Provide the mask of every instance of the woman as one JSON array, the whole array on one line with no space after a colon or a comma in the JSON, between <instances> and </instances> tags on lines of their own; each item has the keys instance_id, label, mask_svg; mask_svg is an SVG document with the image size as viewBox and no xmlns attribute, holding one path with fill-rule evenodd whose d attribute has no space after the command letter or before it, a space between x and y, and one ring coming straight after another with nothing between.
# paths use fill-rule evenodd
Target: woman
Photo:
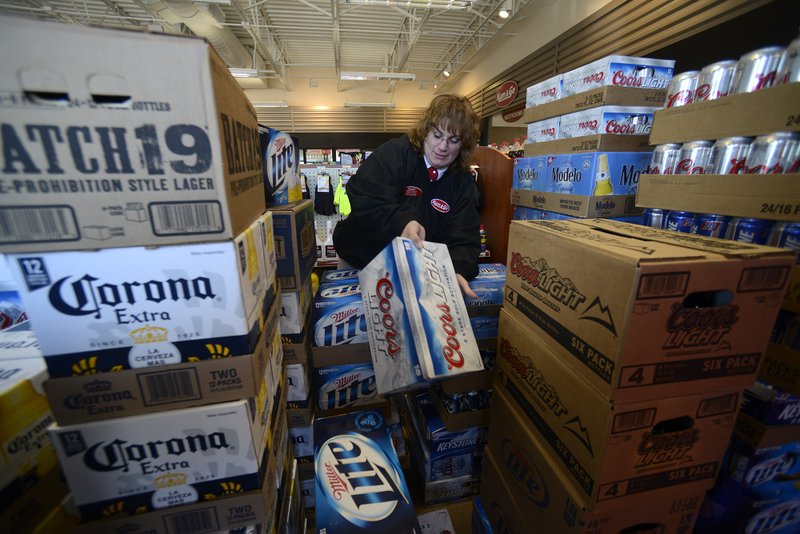
<instances>
[{"instance_id":1,"label":"woman","mask_svg":"<svg viewBox=\"0 0 800 534\"><path fill-rule=\"evenodd\" d=\"M352 210L348 218L337 223L334 233L334 244L340 258L357 268L363 268L394 238L399 236L411 239L420 249L424 240L447 244L462 293L476 299L467 281L475 277L478 271L477 262L481 250L476 197L477 189L468 167L473 149L477 143L479 134L477 117L466 98L453 95L441 95L434 99L415 128L407 135L388 141L375 150L363 163L346 186Z\"/></svg>"}]
</instances>

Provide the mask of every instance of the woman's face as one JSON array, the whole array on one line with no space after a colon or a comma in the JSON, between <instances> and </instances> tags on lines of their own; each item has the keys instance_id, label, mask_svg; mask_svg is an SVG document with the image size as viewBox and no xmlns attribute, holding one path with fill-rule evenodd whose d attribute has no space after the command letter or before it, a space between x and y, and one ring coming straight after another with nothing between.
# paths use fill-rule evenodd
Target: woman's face
<instances>
[{"instance_id":1,"label":"woman's face","mask_svg":"<svg viewBox=\"0 0 800 534\"><path fill-rule=\"evenodd\" d=\"M424 152L430 162L434 167L441 168L448 167L459 156L462 144L461 139L457 136L448 131L441 128L433 127L426 137L423 144Z\"/></svg>"}]
</instances>

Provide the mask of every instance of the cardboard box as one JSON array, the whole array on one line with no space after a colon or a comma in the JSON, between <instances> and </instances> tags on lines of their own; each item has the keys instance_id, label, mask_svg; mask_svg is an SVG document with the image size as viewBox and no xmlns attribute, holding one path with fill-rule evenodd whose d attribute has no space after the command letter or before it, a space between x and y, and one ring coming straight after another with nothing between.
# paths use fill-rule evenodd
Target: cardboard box
<instances>
[{"instance_id":1,"label":"cardboard box","mask_svg":"<svg viewBox=\"0 0 800 534\"><path fill-rule=\"evenodd\" d=\"M538 335L570 367L607 398L625 402L728 389L742 389L752 382L776 317L794 258L787 250L685 234L600 219L566 221L511 221L505 310Z\"/></svg>"},{"instance_id":2,"label":"cardboard box","mask_svg":"<svg viewBox=\"0 0 800 534\"><path fill-rule=\"evenodd\" d=\"M298 290L294 291L281 291L280 295L281 303L281 311L280 318L282 335L302 335L308 320L307 316L312 308L313 297L312 296L311 279L309 276Z\"/></svg>"},{"instance_id":3,"label":"cardboard box","mask_svg":"<svg viewBox=\"0 0 800 534\"><path fill-rule=\"evenodd\" d=\"M261 487L269 451L264 412L271 404L261 399L252 405L246 400L63 427L55 425L48 430L66 479L83 520L91 520L115 513L136 513L196 502L210 496L221 497L231 491L251 491Z\"/></svg>"},{"instance_id":4,"label":"cardboard box","mask_svg":"<svg viewBox=\"0 0 800 534\"><path fill-rule=\"evenodd\" d=\"M44 385L54 415L59 424L65 425L172 410L257 396L262 389L274 393L274 386L269 364L279 357L280 344L274 344L274 333L277 328L278 308L275 304L265 324L265 328L252 354L234 357L195 361L172 365L138 369L131 369L99 375L90 374L48 379Z\"/></svg>"},{"instance_id":5,"label":"cardboard box","mask_svg":"<svg viewBox=\"0 0 800 534\"><path fill-rule=\"evenodd\" d=\"M313 420L310 425L297 427L288 427L289 438L291 443L294 457L299 458L313 456L314 451L313 434Z\"/></svg>"},{"instance_id":6,"label":"cardboard box","mask_svg":"<svg viewBox=\"0 0 800 534\"><path fill-rule=\"evenodd\" d=\"M267 206L281 205L301 200L302 196L299 172L299 162L300 158L299 147L291 136L287 133L258 124L258 129L263 168L265 196Z\"/></svg>"},{"instance_id":7,"label":"cardboard box","mask_svg":"<svg viewBox=\"0 0 800 534\"><path fill-rule=\"evenodd\" d=\"M504 448L499 450L491 445L486 449L482 477L480 499L493 527L513 532L530 532L533 524L538 531L565 534L610 534L644 532L656 532L660 534L684 534L690 532L702 504L705 491L701 489L669 490L650 496L646 504L628 506L602 511L592 511L585 509L569 490L562 485L557 475L543 458L529 455L507 441Z\"/></svg>"},{"instance_id":8,"label":"cardboard box","mask_svg":"<svg viewBox=\"0 0 800 534\"><path fill-rule=\"evenodd\" d=\"M289 401L286 405L286 409L287 425L290 427L304 427L313 424L316 402L312 395L309 398L303 401Z\"/></svg>"},{"instance_id":9,"label":"cardboard box","mask_svg":"<svg viewBox=\"0 0 800 534\"><path fill-rule=\"evenodd\" d=\"M535 184L543 191L569 195L591 196L624 195L635 195L638 185L640 175L648 170L652 155L647 152L591 152L578 154L560 154L548 157L546 176L545 180L540 180Z\"/></svg>"},{"instance_id":10,"label":"cardboard box","mask_svg":"<svg viewBox=\"0 0 800 534\"><path fill-rule=\"evenodd\" d=\"M43 358L36 336L30 328L30 322L25 322L0 331L0 360L13 359L34 359L39 360Z\"/></svg>"},{"instance_id":11,"label":"cardboard box","mask_svg":"<svg viewBox=\"0 0 800 534\"><path fill-rule=\"evenodd\" d=\"M287 377L288 389L287 401L303 401L308 398L311 388L311 367L307 364L292 364L284 366Z\"/></svg>"},{"instance_id":12,"label":"cardboard box","mask_svg":"<svg viewBox=\"0 0 800 534\"><path fill-rule=\"evenodd\" d=\"M372 364L349 364L347 365L336 365L328 367L318 367L314 369L314 391L317 397L317 407L323 413L328 411L357 406L383 401L383 396L379 395L376 386L375 373Z\"/></svg>"},{"instance_id":13,"label":"cardboard box","mask_svg":"<svg viewBox=\"0 0 800 534\"><path fill-rule=\"evenodd\" d=\"M501 422L492 419L492 432L497 424L500 434L511 436L523 426L575 487L581 491L585 502L598 502L658 490L663 487L704 480L708 487L712 486L732 432L741 397L740 389L707 392L665 399L625 403L609 401L560 361L558 356L544 345L543 341L504 311L501 316L500 348L495 376L494 402L497 403L497 390L502 386L503 400L515 402L520 420Z\"/></svg>"},{"instance_id":14,"label":"cardboard box","mask_svg":"<svg viewBox=\"0 0 800 534\"><path fill-rule=\"evenodd\" d=\"M753 136L780 131L800 131L800 124L790 119L796 114L796 104L800 98L800 83L792 83L774 86L751 93L735 94L718 99L698 102L684 106L662 109L656 112L650 138L652 145L685 142L701 139L716 139L733 136Z\"/></svg>"},{"instance_id":15,"label":"cardboard box","mask_svg":"<svg viewBox=\"0 0 800 534\"><path fill-rule=\"evenodd\" d=\"M61 470L56 465L33 482L29 480L25 487L16 486L7 491L0 491L0 521L4 534L29 534L36 531L35 529L50 511L58 506L68 495L69 491L61 476ZM42 534L49 534L55 531L43 531Z\"/></svg>"},{"instance_id":16,"label":"cardboard box","mask_svg":"<svg viewBox=\"0 0 800 534\"><path fill-rule=\"evenodd\" d=\"M263 225L257 220L232 241L177 245L158 247L131 247L84 251L65 251L10 255L25 306L36 319L30 322L48 366L51 378L180 363L190 361L251 354L255 348L263 323L275 297L275 284L270 283L265 260Z\"/></svg>"},{"instance_id":17,"label":"cardboard box","mask_svg":"<svg viewBox=\"0 0 800 534\"><path fill-rule=\"evenodd\" d=\"M359 364L359 363L372 364L372 362L369 343L361 343L359 344L354 344L324 347L320 347L313 345L311 349L313 365L315 368L332 366L336 365Z\"/></svg>"},{"instance_id":18,"label":"cardboard box","mask_svg":"<svg viewBox=\"0 0 800 534\"><path fill-rule=\"evenodd\" d=\"M800 174L734 175L695 174L689 175L654 175L642 174L639 178L639 186L635 205L642 207L656 207L669 210L676 210L785 221L800 221Z\"/></svg>"},{"instance_id":19,"label":"cardboard box","mask_svg":"<svg viewBox=\"0 0 800 534\"><path fill-rule=\"evenodd\" d=\"M800 266L795 266L792 270L789 280L786 293L782 307L784 309L800 315Z\"/></svg>"},{"instance_id":20,"label":"cardboard box","mask_svg":"<svg viewBox=\"0 0 800 534\"><path fill-rule=\"evenodd\" d=\"M531 108L551 103L561 98L561 83L562 75L558 74L531 86L526 89L526 108ZM523 122L532 122L527 120Z\"/></svg>"},{"instance_id":21,"label":"cardboard box","mask_svg":"<svg viewBox=\"0 0 800 534\"><path fill-rule=\"evenodd\" d=\"M762 382L755 382L744 390L741 412L766 425L795 425L800 424L800 397L780 390Z\"/></svg>"},{"instance_id":22,"label":"cardboard box","mask_svg":"<svg viewBox=\"0 0 800 534\"><path fill-rule=\"evenodd\" d=\"M316 518L317 532L333 534L344 533L385 531L398 532L418 532L419 528L410 495L382 415L374 411L358 411L343 415L316 419L314 427L315 459L316 467Z\"/></svg>"},{"instance_id":23,"label":"cardboard box","mask_svg":"<svg viewBox=\"0 0 800 534\"><path fill-rule=\"evenodd\" d=\"M562 95L567 96L606 86L614 86L644 89L666 89L673 75L675 61L671 60L614 55L610 55L569 71L562 74Z\"/></svg>"},{"instance_id":24,"label":"cardboard box","mask_svg":"<svg viewBox=\"0 0 800 534\"><path fill-rule=\"evenodd\" d=\"M337 282L321 284L313 300L313 321L314 343L318 346L329 346L364 343L369 343L366 320L359 282Z\"/></svg>"},{"instance_id":25,"label":"cardboard box","mask_svg":"<svg viewBox=\"0 0 800 534\"><path fill-rule=\"evenodd\" d=\"M653 148L650 144L649 137L645 135L621 135L597 134L558 140L524 145L525 157L532 157L557 154L572 154L601 151L610 152L652 152Z\"/></svg>"},{"instance_id":26,"label":"cardboard box","mask_svg":"<svg viewBox=\"0 0 800 534\"><path fill-rule=\"evenodd\" d=\"M277 263L277 277L283 291L297 291L309 277L316 260L316 234L314 228L314 213L312 200L303 200L298 202L268 208L273 216L273 224Z\"/></svg>"},{"instance_id":27,"label":"cardboard box","mask_svg":"<svg viewBox=\"0 0 800 534\"><path fill-rule=\"evenodd\" d=\"M561 97L557 100L526 108L522 120L525 124L552 117L559 116L604 105L659 107L666 101L666 86L661 89L654 89L613 86L604 86L587 90L581 93Z\"/></svg>"},{"instance_id":28,"label":"cardboard box","mask_svg":"<svg viewBox=\"0 0 800 534\"><path fill-rule=\"evenodd\" d=\"M264 211L265 203L256 114L245 95L211 45L203 40L149 33L80 27L6 16L0 23L3 48L19 48L19 53L2 56L0 78L4 79L4 137L18 148L0 178L0 212L11 223L0 238L0 247L6 252L168 245L235 238ZM58 227L26 224L25 219L43 223L51 218L62 221ZM35 136L26 134L26 127L38 132Z\"/></svg>"},{"instance_id":29,"label":"cardboard box","mask_svg":"<svg viewBox=\"0 0 800 534\"><path fill-rule=\"evenodd\" d=\"M359 269L326 269L322 271L320 278L320 285L331 283L358 283L358 277Z\"/></svg>"},{"instance_id":30,"label":"cardboard box","mask_svg":"<svg viewBox=\"0 0 800 534\"><path fill-rule=\"evenodd\" d=\"M641 214L642 210L635 205L636 195L619 195L591 196L534 191L511 189L511 204L568 215L575 217L598 217L607 218L612 217L633 216Z\"/></svg>"},{"instance_id":31,"label":"cardboard box","mask_svg":"<svg viewBox=\"0 0 800 534\"><path fill-rule=\"evenodd\" d=\"M553 141L559 139L559 130L561 117L553 117L551 118L529 123L527 127L527 136L525 142L528 143L539 143Z\"/></svg>"},{"instance_id":32,"label":"cardboard box","mask_svg":"<svg viewBox=\"0 0 800 534\"><path fill-rule=\"evenodd\" d=\"M284 364L311 364L311 321L312 317L310 306L304 314L304 326L299 334L286 334L281 331L281 337L283 346L284 360Z\"/></svg>"},{"instance_id":33,"label":"cardboard box","mask_svg":"<svg viewBox=\"0 0 800 534\"><path fill-rule=\"evenodd\" d=\"M559 123L559 131L558 138L567 139L599 134L640 136L649 135L652 125L654 111L659 108L653 107L625 106L600 106L567 114L561 116Z\"/></svg>"},{"instance_id":34,"label":"cardboard box","mask_svg":"<svg viewBox=\"0 0 800 534\"><path fill-rule=\"evenodd\" d=\"M760 367L758 371L758 379L771 384L788 393L800 395L800 353L793 351L787 347L769 342Z\"/></svg>"}]
</instances>

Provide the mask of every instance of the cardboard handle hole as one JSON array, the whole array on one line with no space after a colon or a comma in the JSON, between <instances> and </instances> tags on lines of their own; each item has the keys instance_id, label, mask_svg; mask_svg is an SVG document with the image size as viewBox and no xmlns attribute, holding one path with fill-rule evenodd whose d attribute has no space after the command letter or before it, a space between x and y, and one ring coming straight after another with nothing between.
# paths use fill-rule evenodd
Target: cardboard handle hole
<instances>
[{"instance_id":1,"label":"cardboard handle hole","mask_svg":"<svg viewBox=\"0 0 800 534\"><path fill-rule=\"evenodd\" d=\"M92 99L95 104L103 106L124 107L131 107L132 103L132 99L130 95L97 94L92 94Z\"/></svg>"},{"instance_id":2,"label":"cardboard handle hole","mask_svg":"<svg viewBox=\"0 0 800 534\"><path fill-rule=\"evenodd\" d=\"M39 105L62 106L66 106L69 102L69 96L67 92L47 91L24 90L24 94L27 99Z\"/></svg>"},{"instance_id":3,"label":"cardboard handle hole","mask_svg":"<svg viewBox=\"0 0 800 534\"><path fill-rule=\"evenodd\" d=\"M655 424L651 432L655 435L665 434L687 430L694 426L694 422L693 418L687 415L665 420Z\"/></svg>"},{"instance_id":4,"label":"cardboard handle hole","mask_svg":"<svg viewBox=\"0 0 800 534\"><path fill-rule=\"evenodd\" d=\"M728 290L716 290L712 291L703 291L691 293L684 298L683 303L684 308L708 308L722 306L730 304L733 300L733 293Z\"/></svg>"}]
</instances>

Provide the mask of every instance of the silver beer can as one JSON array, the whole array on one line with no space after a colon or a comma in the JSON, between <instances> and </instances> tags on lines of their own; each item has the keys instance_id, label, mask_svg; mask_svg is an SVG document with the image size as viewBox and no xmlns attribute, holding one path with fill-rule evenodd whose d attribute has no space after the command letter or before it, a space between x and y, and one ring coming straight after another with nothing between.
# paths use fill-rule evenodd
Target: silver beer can
<instances>
[{"instance_id":1,"label":"silver beer can","mask_svg":"<svg viewBox=\"0 0 800 534\"><path fill-rule=\"evenodd\" d=\"M711 174L743 174L747 173L747 160L750 150L752 138L748 137L730 137L717 140L712 147L709 164Z\"/></svg>"},{"instance_id":2,"label":"silver beer can","mask_svg":"<svg viewBox=\"0 0 800 534\"><path fill-rule=\"evenodd\" d=\"M679 158L675 168L675 174L706 174L710 172L709 162L713 143L707 140L697 140L692 142L683 143L679 154Z\"/></svg>"},{"instance_id":3,"label":"silver beer can","mask_svg":"<svg viewBox=\"0 0 800 534\"><path fill-rule=\"evenodd\" d=\"M731 86L731 94L749 93L772 86L776 83L777 74L785 49L779 46L773 46L759 49L743 55L738 61L735 69Z\"/></svg>"},{"instance_id":4,"label":"silver beer can","mask_svg":"<svg viewBox=\"0 0 800 534\"><path fill-rule=\"evenodd\" d=\"M780 84L791 83L800 81L800 37L796 37L788 46L781 61L781 65L778 71L776 83Z\"/></svg>"},{"instance_id":5,"label":"silver beer can","mask_svg":"<svg viewBox=\"0 0 800 534\"><path fill-rule=\"evenodd\" d=\"M697 87L700 71L686 71L673 76L669 83L667 88L665 106L666 108L675 107L691 104L694 98L694 94Z\"/></svg>"},{"instance_id":6,"label":"silver beer can","mask_svg":"<svg viewBox=\"0 0 800 534\"><path fill-rule=\"evenodd\" d=\"M730 91L734 72L737 62L736 60L724 60L703 67L699 75L697 87L695 91L694 100L696 101L714 100L728 95Z\"/></svg>"},{"instance_id":7,"label":"silver beer can","mask_svg":"<svg viewBox=\"0 0 800 534\"><path fill-rule=\"evenodd\" d=\"M776 132L771 134L758 136L752 143L747 165L749 174L779 174L789 172L797 172L800 164L800 132Z\"/></svg>"},{"instance_id":8,"label":"silver beer can","mask_svg":"<svg viewBox=\"0 0 800 534\"><path fill-rule=\"evenodd\" d=\"M657 145L654 149L650 164L647 170L647 174L674 174L675 168L678 158L680 152L681 144L676 143Z\"/></svg>"}]
</instances>

